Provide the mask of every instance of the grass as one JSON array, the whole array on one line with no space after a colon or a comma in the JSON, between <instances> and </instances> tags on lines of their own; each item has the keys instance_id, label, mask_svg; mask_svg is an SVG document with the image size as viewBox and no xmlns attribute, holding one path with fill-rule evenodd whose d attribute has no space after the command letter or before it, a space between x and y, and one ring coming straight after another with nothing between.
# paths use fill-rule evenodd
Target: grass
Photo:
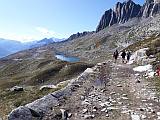
<instances>
[{"instance_id":1,"label":"grass","mask_svg":"<svg viewBox=\"0 0 160 120\"><path fill-rule=\"evenodd\" d=\"M0 99L1 97L0 102L1 102L0 105L0 109L1 107L0 111L1 115L5 116L6 115L13 109L20 106L25 105L28 103L29 103L44 96L45 95L46 95L53 92L61 89L67 85L65 84L63 85L57 87L59 88L53 89L46 89L42 91L39 90L39 87L34 87L31 89L19 92L9 91L3 91L0 95Z\"/></svg>"},{"instance_id":2,"label":"grass","mask_svg":"<svg viewBox=\"0 0 160 120\"><path fill-rule=\"evenodd\" d=\"M140 41L137 42L131 45L124 49L126 50L130 50L134 52L135 51L142 48L147 48L145 47L151 48L152 44L153 46L154 41L159 41L156 39L159 39L159 37L151 36L150 38Z\"/></svg>"},{"instance_id":3,"label":"grass","mask_svg":"<svg viewBox=\"0 0 160 120\"><path fill-rule=\"evenodd\" d=\"M86 68L94 66L93 64L83 63L85 62L70 63L52 59L45 59L43 60L27 60L12 62L6 64L4 63L6 66L3 67L0 71L0 112L2 116L4 116L8 114L11 110L21 105L24 105L44 96L48 94L63 88L67 85L67 83L63 84L59 84L57 88L55 89L46 89L40 90L39 88L43 85L51 84L55 85L59 83L70 79L75 77L84 71ZM11 88L16 85L24 87L24 91L18 92L13 92L8 89Z\"/></svg>"}]
</instances>

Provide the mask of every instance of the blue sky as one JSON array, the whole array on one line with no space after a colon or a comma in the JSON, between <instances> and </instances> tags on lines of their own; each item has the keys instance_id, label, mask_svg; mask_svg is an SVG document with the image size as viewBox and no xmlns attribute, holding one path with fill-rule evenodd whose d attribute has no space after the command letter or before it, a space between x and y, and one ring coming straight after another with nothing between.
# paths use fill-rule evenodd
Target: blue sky
<instances>
[{"instance_id":1,"label":"blue sky","mask_svg":"<svg viewBox=\"0 0 160 120\"><path fill-rule=\"evenodd\" d=\"M50 38L51 37L66 38L70 36L71 34L79 32L95 30L98 23L102 15L105 11L106 10L110 8L113 8L116 2L119 2L116 0L0 0L0 38L13 39L21 41L26 41L40 39L46 37ZM137 3L141 4L145 1L143 0L133 0ZM122 2L125 0L120 0L118 1Z\"/></svg>"}]
</instances>

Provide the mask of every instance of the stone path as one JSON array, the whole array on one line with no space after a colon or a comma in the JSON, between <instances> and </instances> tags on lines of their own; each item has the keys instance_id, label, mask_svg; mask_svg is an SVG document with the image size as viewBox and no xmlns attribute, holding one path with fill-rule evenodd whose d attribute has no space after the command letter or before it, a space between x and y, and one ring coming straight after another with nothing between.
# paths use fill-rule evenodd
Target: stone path
<instances>
[{"instance_id":1,"label":"stone path","mask_svg":"<svg viewBox=\"0 0 160 120\"><path fill-rule=\"evenodd\" d=\"M100 120L151 120L156 120L160 119L160 108L159 99L160 98L156 97L155 88L150 84L152 83L142 78L142 75L136 73L132 70L132 66L124 64L124 65L120 64L116 64L111 62L104 63L99 63L93 68L93 72L88 75L85 79L83 83L80 83L80 87L76 90L75 90L71 96L62 99L59 106L54 109L63 109L68 111L70 117L69 120L83 120L87 119ZM43 119L46 120L54 120L55 116L54 110L49 111Z\"/></svg>"},{"instance_id":2,"label":"stone path","mask_svg":"<svg viewBox=\"0 0 160 120\"><path fill-rule=\"evenodd\" d=\"M24 106L18 108L12 111L9 116L10 120L22 118L25 118L25 120L30 120L31 118L35 120L68 120L66 119L73 120L87 120L85 119L94 120L160 120L160 110L159 97L157 97L156 90L153 84L155 82L144 79L143 74L137 73L134 72L132 66L126 64L116 63L116 64L111 61L107 61L109 62L99 63L94 67L88 69L78 77L74 79L72 79L67 87L59 91L50 94L38 100Z\"/></svg>"}]
</instances>

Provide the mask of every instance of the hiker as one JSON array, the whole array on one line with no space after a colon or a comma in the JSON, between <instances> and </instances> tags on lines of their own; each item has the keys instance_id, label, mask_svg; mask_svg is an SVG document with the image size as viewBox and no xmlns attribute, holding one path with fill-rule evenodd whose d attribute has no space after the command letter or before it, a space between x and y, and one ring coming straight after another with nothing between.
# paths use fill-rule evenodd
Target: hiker
<instances>
[{"instance_id":1,"label":"hiker","mask_svg":"<svg viewBox=\"0 0 160 120\"><path fill-rule=\"evenodd\" d=\"M125 59L126 53L124 50L121 55L122 57L122 63L125 63Z\"/></svg>"},{"instance_id":2,"label":"hiker","mask_svg":"<svg viewBox=\"0 0 160 120\"><path fill-rule=\"evenodd\" d=\"M131 52L129 50L127 53L127 62L129 62L131 56Z\"/></svg>"},{"instance_id":3,"label":"hiker","mask_svg":"<svg viewBox=\"0 0 160 120\"><path fill-rule=\"evenodd\" d=\"M118 56L119 55L118 50L116 50L113 55L114 59L115 59L115 63L116 63Z\"/></svg>"}]
</instances>

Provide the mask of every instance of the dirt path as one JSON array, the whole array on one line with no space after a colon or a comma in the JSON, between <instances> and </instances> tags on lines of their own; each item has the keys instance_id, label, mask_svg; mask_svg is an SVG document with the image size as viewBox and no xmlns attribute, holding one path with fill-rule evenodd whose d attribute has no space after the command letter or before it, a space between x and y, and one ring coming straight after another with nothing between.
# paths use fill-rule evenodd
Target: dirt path
<instances>
[{"instance_id":1,"label":"dirt path","mask_svg":"<svg viewBox=\"0 0 160 120\"><path fill-rule=\"evenodd\" d=\"M87 119L100 120L151 120L156 120L160 119L160 108L159 99L156 95L154 86L152 86L150 82L142 78L142 76L134 72L131 65L124 64L124 65L120 64L116 64L111 62L102 63L97 65L93 68L94 72L90 74L85 79L83 83L78 83L80 87L73 92L72 96L66 97L60 101L60 105L57 109L61 108L67 110L72 116L68 120L83 120ZM42 119L47 120L54 120L54 116L52 112L50 112Z\"/></svg>"}]
</instances>

